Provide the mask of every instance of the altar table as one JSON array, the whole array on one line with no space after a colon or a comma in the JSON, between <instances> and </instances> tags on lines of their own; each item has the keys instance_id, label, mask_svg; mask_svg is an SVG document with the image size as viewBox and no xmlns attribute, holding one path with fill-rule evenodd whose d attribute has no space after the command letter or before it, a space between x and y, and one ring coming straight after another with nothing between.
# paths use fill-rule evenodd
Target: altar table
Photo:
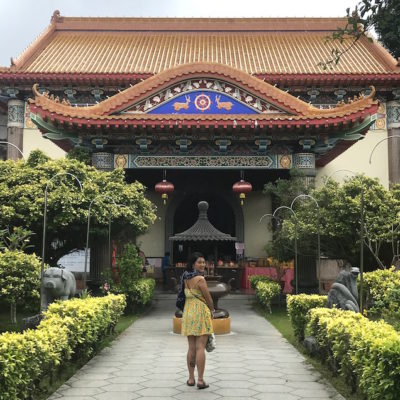
<instances>
[{"instance_id":1,"label":"altar table","mask_svg":"<svg viewBox=\"0 0 400 400\"><path fill-rule=\"evenodd\" d=\"M264 275L268 276L274 280L277 280L277 272L276 268L272 267L244 267L241 282L241 288L250 289L249 276L256 275ZM283 273L281 277L281 281L285 283L284 284L283 293L287 294L293 292L293 287L290 282L294 279L294 268L285 268Z\"/></svg>"}]
</instances>

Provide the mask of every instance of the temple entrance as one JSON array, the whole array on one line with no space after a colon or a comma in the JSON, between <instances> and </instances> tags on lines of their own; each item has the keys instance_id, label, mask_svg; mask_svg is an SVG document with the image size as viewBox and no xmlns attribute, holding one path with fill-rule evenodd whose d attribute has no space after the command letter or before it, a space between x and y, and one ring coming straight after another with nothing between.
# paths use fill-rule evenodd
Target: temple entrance
<instances>
[{"instance_id":1,"label":"temple entrance","mask_svg":"<svg viewBox=\"0 0 400 400\"><path fill-rule=\"evenodd\" d=\"M235 226L235 213L228 201L221 196L215 193L192 193L185 196L176 208L173 220L173 233L175 234L183 232L192 226L198 220L198 202L203 200L209 203L208 216L209 220L213 226L222 232L236 237ZM235 261L236 259L235 247L233 242L220 242L195 241L191 242L173 242L173 262L176 263L186 262L190 253L196 251L202 252L207 260L216 264L219 259L226 262Z\"/></svg>"}]
</instances>

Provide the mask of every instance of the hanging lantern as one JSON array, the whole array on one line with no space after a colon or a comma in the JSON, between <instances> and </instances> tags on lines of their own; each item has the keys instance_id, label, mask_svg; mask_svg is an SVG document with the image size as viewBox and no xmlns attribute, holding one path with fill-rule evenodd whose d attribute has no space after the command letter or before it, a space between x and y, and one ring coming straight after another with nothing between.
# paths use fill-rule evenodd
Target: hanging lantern
<instances>
[{"instance_id":1,"label":"hanging lantern","mask_svg":"<svg viewBox=\"0 0 400 400\"><path fill-rule=\"evenodd\" d=\"M234 193L239 194L239 195L241 206L243 206L245 197L246 197L246 193L248 193L252 191L252 185L248 182L245 181L243 177L243 172L241 172L241 180L233 184L233 185L232 189Z\"/></svg>"},{"instance_id":2,"label":"hanging lantern","mask_svg":"<svg viewBox=\"0 0 400 400\"><path fill-rule=\"evenodd\" d=\"M165 206L168 198L168 194L173 192L174 190L174 185L166 180L166 173L164 169L164 177L162 181L157 183L155 186L155 192L157 193L161 193L161 196L163 200L163 203Z\"/></svg>"}]
</instances>

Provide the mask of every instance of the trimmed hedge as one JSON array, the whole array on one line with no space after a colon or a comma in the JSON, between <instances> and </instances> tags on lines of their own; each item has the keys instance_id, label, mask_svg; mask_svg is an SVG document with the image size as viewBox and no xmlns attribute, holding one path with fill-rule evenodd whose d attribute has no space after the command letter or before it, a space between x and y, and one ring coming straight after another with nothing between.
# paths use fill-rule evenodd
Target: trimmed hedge
<instances>
[{"instance_id":1,"label":"trimmed hedge","mask_svg":"<svg viewBox=\"0 0 400 400\"><path fill-rule=\"evenodd\" d=\"M32 392L38 384L43 375L52 373L57 366L71 357L73 353L78 355L91 353L96 342L115 326L125 307L125 297L121 295L110 295L105 297L98 298L76 299L51 304L43 320L36 330L28 330L23 333L5 333L0 336L0 400L17 400L29 398Z\"/></svg>"},{"instance_id":2,"label":"trimmed hedge","mask_svg":"<svg viewBox=\"0 0 400 400\"><path fill-rule=\"evenodd\" d=\"M383 321L373 322L357 313L335 309L318 308L310 311L308 318L307 332L316 337L322 352L322 356L328 359L332 367L338 371L349 382L371 400L383 399L388 400L395 400L399 398L400 388L400 334L390 325Z\"/></svg>"},{"instance_id":3,"label":"trimmed hedge","mask_svg":"<svg viewBox=\"0 0 400 400\"><path fill-rule=\"evenodd\" d=\"M365 303L368 309L368 316L375 318L382 318L387 322L392 325L398 330L400 330L400 271L396 271L393 266L392 268L385 270L378 270L364 274L364 283L366 300Z\"/></svg>"},{"instance_id":4,"label":"trimmed hedge","mask_svg":"<svg viewBox=\"0 0 400 400\"><path fill-rule=\"evenodd\" d=\"M256 286L256 296L259 302L264 306L269 309L269 312L272 313L271 306L271 302L274 297L278 296L281 292L281 286L276 282L260 280Z\"/></svg>"},{"instance_id":5,"label":"trimmed hedge","mask_svg":"<svg viewBox=\"0 0 400 400\"><path fill-rule=\"evenodd\" d=\"M327 296L315 295L300 294L298 295L287 295L287 307L288 313L295 335L299 341L304 340L304 333L307 322L307 318L306 318L308 311L314 308L318 307L322 307L326 306L327 300Z\"/></svg>"},{"instance_id":6,"label":"trimmed hedge","mask_svg":"<svg viewBox=\"0 0 400 400\"><path fill-rule=\"evenodd\" d=\"M138 311L150 302L154 296L155 282L154 278L141 278L131 284L128 289L125 293L127 300L127 309L132 312Z\"/></svg>"},{"instance_id":7,"label":"trimmed hedge","mask_svg":"<svg viewBox=\"0 0 400 400\"><path fill-rule=\"evenodd\" d=\"M248 278L250 285L250 287L255 290L258 283L259 282L273 282L275 281L271 278L265 275L252 275Z\"/></svg>"}]
</instances>

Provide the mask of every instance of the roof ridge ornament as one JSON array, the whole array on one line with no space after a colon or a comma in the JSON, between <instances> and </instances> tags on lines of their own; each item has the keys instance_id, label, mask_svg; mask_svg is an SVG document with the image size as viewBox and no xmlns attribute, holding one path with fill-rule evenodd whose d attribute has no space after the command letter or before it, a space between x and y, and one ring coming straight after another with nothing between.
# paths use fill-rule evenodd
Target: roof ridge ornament
<instances>
[{"instance_id":1,"label":"roof ridge ornament","mask_svg":"<svg viewBox=\"0 0 400 400\"><path fill-rule=\"evenodd\" d=\"M61 15L59 10L55 10L52 15L50 22L52 24L57 23L55 22L60 22L61 20Z\"/></svg>"}]
</instances>

